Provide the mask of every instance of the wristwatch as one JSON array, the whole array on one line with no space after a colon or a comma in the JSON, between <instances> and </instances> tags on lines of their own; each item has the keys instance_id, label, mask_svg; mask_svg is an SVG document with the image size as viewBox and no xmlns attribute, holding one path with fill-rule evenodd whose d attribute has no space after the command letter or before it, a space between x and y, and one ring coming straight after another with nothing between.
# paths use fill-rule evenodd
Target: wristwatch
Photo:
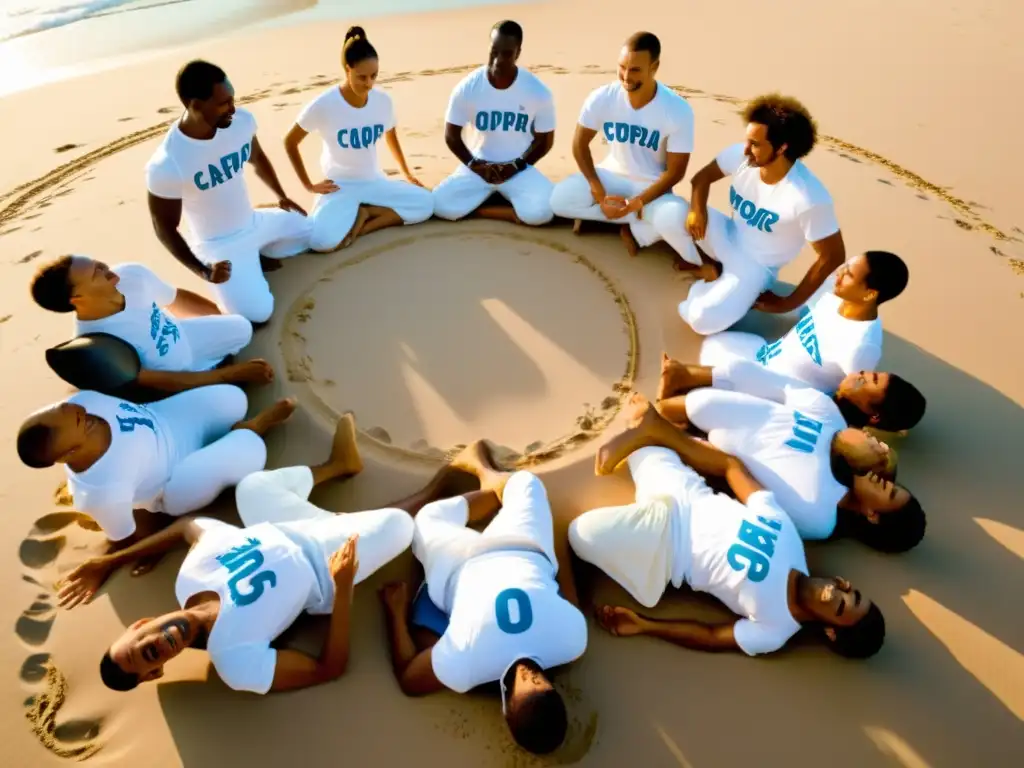
<instances>
[{"instance_id":1,"label":"wristwatch","mask_svg":"<svg viewBox=\"0 0 1024 768\"><path fill-rule=\"evenodd\" d=\"M517 171L522 171L526 169L528 165L527 161L524 158L520 157L513 161L513 164Z\"/></svg>"}]
</instances>

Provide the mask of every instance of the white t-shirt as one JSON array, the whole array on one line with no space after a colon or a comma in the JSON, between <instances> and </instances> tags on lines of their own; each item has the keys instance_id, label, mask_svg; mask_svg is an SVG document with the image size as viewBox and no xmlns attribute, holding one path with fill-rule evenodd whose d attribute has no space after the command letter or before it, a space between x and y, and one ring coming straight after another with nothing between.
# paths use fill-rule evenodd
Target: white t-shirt
<instances>
[{"instance_id":1,"label":"white t-shirt","mask_svg":"<svg viewBox=\"0 0 1024 768\"><path fill-rule=\"evenodd\" d=\"M769 491L760 491L751 495L745 505L722 494L704 495L695 500L690 509L691 557L688 581L694 590L711 594L742 618L735 625L734 634L739 647L750 656L779 650L801 627L789 611L788 598L789 575L792 570L808 574L803 545L791 521Z\"/></svg>"},{"instance_id":2,"label":"white t-shirt","mask_svg":"<svg viewBox=\"0 0 1024 768\"><path fill-rule=\"evenodd\" d=\"M317 584L314 569L300 547L272 524L264 523L244 529L209 519L203 519L204 532L183 562L175 586L177 600L183 608L189 598L201 592L215 592L221 599L220 612L208 637L207 650L214 668L227 685L234 689L263 694L269 691L273 682L277 653L270 645L305 609Z\"/></svg>"},{"instance_id":3,"label":"white t-shirt","mask_svg":"<svg viewBox=\"0 0 1024 768\"><path fill-rule=\"evenodd\" d=\"M170 476L171 464L167 425L149 408L92 391L82 391L68 398L68 402L80 405L89 413L105 420L110 425L111 441L106 452L86 471L78 474L65 465L67 480L77 510L94 518L111 540L121 540L135 532L134 508L159 511L163 489Z\"/></svg>"},{"instance_id":4,"label":"white t-shirt","mask_svg":"<svg viewBox=\"0 0 1024 768\"><path fill-rule=\"evenodd\" d=\"M728 147L718 154L716 161L723 173L732 177L729 195L733 212L734 231L739 249L765 267L774 268L787 264L797 256L805 241L814 243L839 231L831 196L822 183L800 160L796 161L785 177L773 186L761 181L759 168L750 166L744 155L744 145L740 143Z\"/></svg>"},{"instance_id":5,"label":"white t-shirt","mask_svg":"<svg viewBox=\"0 0 1024 768\"><path fill-rule=\"evenodd\" d=\"M338 86L334 86L308 103L297 116L296 123L308 133L317 133L323 141L321 168L325 177L338 183L348 180L372 180L384 177L377 157L377 145L387 131L395 127L395 117L391 97L382 90L374 89L369 92L367 103L361 108L354 107L345 100Z\"/></svg>"},{"instance_id":6,"label":"white t-shirt","mask_svg":"<svg viewBox=\"0 0 1024 768\"><path fill-rule=\"evenodd\" d=\"M609 152L597 167L639 181L654 181L665 171L667 166L667 153L688 154L694 149L694 116L692 108L682 96L659 82L654 99L638 110L633 108L624 89L617 83L610 83L591 92L582 107L578 122L584 127L598 132L609 144Z\"/></svg>"},{"instance_id":7,"label":"white t-shirt","mask_svg":"<svg viewBox=\"0 0 1024 768\"><path fill-rule=\"evenodd\" d=\"M247 110L237 109L230 127L217 130L212 139L198 140L186 136L175 122L146 166L147 190L157 197L182 200L183 214L195 238L200 241L208 241L233 235L250 227L254 220L254 212L248 194L243 168L252 154L252 144L257 128L255 118Z\"/></svg>"},{"instance_id":8,"label":"white t-shirt","mask_svg":"<svg viewBox=\"0 0 1024 768\"><path fill-rule=\"evenodd\" d=\"M823 294L809 310L805 310L799 322L781 339L763 346L757 352L756 359L771 370L799 379L824 392L832 394L846 375L863 370L874 370L881 360L883 331L881 319L862 321L848 319L838 313L843 300L833 293Z\"/></svg>"},{"instance_id":9,"label":"white t-shirt","mask_svg":"<svg viewBox=\"0 0 1024 768\"><path fill-rule=\"evenodd\" d=\"M585 651L587 640L586 620L578 609L559 595L553 564L541 553L504 550L474 557L467 561L456 577L451 614L446 632L432 650L432 666L437 679L452 690L463 693L479 685L498 680L514 660L529 657L545 669L573 662Z\"/></svg>"},{"instance_id":10,"label":"white t-shirt","mask_svg":"<svg viewBox=\"0 0 1024 768\"><path fill-rule=\"evenodd\" d=\"M777 502L789 515L803 539L826 539L834 532L837 516L837 505L849 490L836 480L831 468L831 444L836 433L847 426L838 407L828 395L795 381L785 386L781 403L755 397L753 403L744 406L743 413L750 416L748 424L723 426L703 417L703 411L694 412L692 420L697 427L708 433L708 439L714 446L740 459L756 480L774 495ZM709 390L704 397L713 397L715 390ZM735 412L729 419L736 421Z\"/></svg>"},{"instance_id":11,"label":"white t-shirt","mask_svg":"<svg viewBox=\"0 0 1024 768\"><path fill-rule=\"evenodd\" d=\"M540 79L521 66L512 85L503 90L496 89L488 80L486 67L480 67L463 78L452 91L446 113L446 122L458 126L467 126L470 130L470 137L465 143L475 157L488 162L509 162L521 157L532 143L535 133L547 133L555 130L555 107L551 91Z\"/></svg>"},{"instance_id":12,"label":"white t-shirt","mask_svg":"<svg viewBox=\"0 0 1024 768\"><path fill-rule=\"evenodd\" d=\"M138 354L143 368L152 370L175 371L190 371L193 359L186 335L182 334L176 320L161 308L174 301L178 290L165 282L146 266L130 263L116 266L112 270L120 279L116 289L124 296L125 306L123 310L108 317L89 321L75 320L75 336L93 333L106 333L117 337L134 347Z\"/></svg>"}]
</instances>

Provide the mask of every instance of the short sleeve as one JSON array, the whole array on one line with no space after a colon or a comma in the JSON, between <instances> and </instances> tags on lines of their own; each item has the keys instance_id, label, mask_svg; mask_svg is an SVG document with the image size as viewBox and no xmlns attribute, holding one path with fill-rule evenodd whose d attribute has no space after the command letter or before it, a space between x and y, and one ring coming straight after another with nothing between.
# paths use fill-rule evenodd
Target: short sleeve
<instances>
[{"instance_id":1,"label":"short sleeve","mask_svg":"<svg viewBox=\"0 0 1024 768\"><path fill-rule=\"evenodd\" d=\"M845 360L840 363L845 374L853 373L861 371L873 371L877 369L882 357L882 348L875 343L867 342L858 345L847 355Z\"/></svg>"},{"instance_id":2,"label":"short sleeve","mask_svg":"<svg viewBox=\"0 0 1024 768\"><path fill-rule=\"evenodd\" d=\"M211 661L221 679L232 689L262 694L269 692L272 686L276 664L277 652L267 644L237 645L211 655Z\"/></svg>"},{"instance_id":3,"label":"short sleeve","mask_svg":"<svg viewBox=\"0 0 1024 768\"><path fill-rule=\"evenodd\" d=\"M322 96L318 96L306 104L299 113L295 121L298 126L308 133L321 132L321 122L320 124L322 110L321 106L322 102Z\"/></svg>"},{"instance_id":4,"label":"short sleeve","mask_svg":"<svg viewBox=\"0 0 1024 768\"><path fill-rule=\"evenodd\" d=\"M453 125L460 126L464 126L470 119L467 108L467 101L468 77L455 86L451 94L446 112L445 121Z\"/></svg>"},{"instance_id":5,"label":"short sleeve","mask_svg":"<svg viewBox=\"0 0 1024 768\"><path fill-rule=\"evenodd\" d=\"M554 131L556 126L556 117L554 101L552 94L545 89L543 96L544 99L537 112L534 123L534 133L548 133Z\"/></svg>"},{"instance_id":6,"label":"short sleeve","mask_svg":"<svg viewBox=\"0 0 1024 768\"><path fill-rule=\"evenodd\" d=\"M436 644L431 648L431 658L432 668L437 679L448 688L459 693L466 693L473 687L470 677L471 671L465 654L456 649L450 639L450 635L446 632Z\"/></svg>"},{"instance_id":7,"label":"short sleeve","mask_svg":"<svg viewBox=\"0 0 1024 768\"><path fill-rule=\"evenodd\" d=\"M167 283L149 268L141 264L128 264L119 266L113 270L123 278L128 277L136 281L143 294L144 300L154 302L159 306L165 306L173 302L177 293L177 288Z\"/></svg>"},{"instance_id":8,"label":"short sleeve","mask_svg":"<svg viewBox=\"0 0 1024 768\"><path fill-rule=\"evenodd\" d=\"M204 534L210 532L218 530L239 530L238 527L213 518L203 517L195 517L192 522L201 529Z\"/></svg>"},{"instance_id":9,"label":"short sleeve","mask_svg":"<svg viewBox=\"0 0 1024 768\"><path fill-rule=\"evenodd\" d=\"M839 226L832 202L828 201L814 205L798 215L799 222L807 242L814 243L832 235L839 231Z\"/></svg>"},{"instance_id":10,"label":"short sleeve","mask_svg":"<svg viewBox=\"0 0 1024 768\"><path fill-rule=\"evenodd\" d=\"M162 147L158 153L146 167L146 182L148 192L157 197L167 199L181 199L183 195L184 182L173 160Z\"/></svg>"},{"instance_id":11,"label":"short sleeve","mask_svg":"<svg viewBox=\"0 0 1024 768\"><path fill-rule=\"evenodd\" d=\"M785 629L749 619L742 618L734 626L734 636L738 646L749 656L770 653L781 649L795 632L795 630Z\"/></svg>"},{"instance_id":12,"label":"short sleeve","mask_svg":"<svg viewBox=\"0 0 1024 768\"><path fill-rule=\"evenodd\" d=\"M691 109L681 109L675 128L668 138L667 152L681 154L692 153L694 146L694 117Z\"/></svg>"},{"instance_id":13,"label":"short sleeve","mask_svg":"<svg viewBox=\"0 0 1024 768\"><path fill-rule=\"evenodd\" d=\"M74 503L77 510L93 518L103 529L109 539L119 541L135 533L136 527L134 516L133 495L130 489L124 485L113 487L93 488L88 490L74 489Z\"/></svg>"},{"instance_id":14,"label":"short sleeve","mask_svg":"<svg viewBox=\"0 0 1024 768\"><path fill-rule=\"evenodd\" d=\"M598 131L601 129L603 123L602 114L603 107L602 98L605 91L603 87L592 91L583 104L578 120L579 124L588 129Z\"/></svg>"},{"instance_id":15,"label":"short sleeve","mask_svg":"<svg viewBox=\"0 0 1024 768\"><path fill-rule=\"evenodd\" d=\"M396 118L393 100L388 96L386 96L385 105L385 112L383 121L385 132L392 130L396 127Z\"/></svg>"},{"instance_id":16,"label":"short sleeve","mask_svg":"<svg viewBox=\"0 0 1024 768\"><path fill-rule=\"evenodd\" d=\"M738 171L744 161L743 143L737 143L722 150L716 157L716 163L724 174L728 175L732 175Z\"/></svg>"}]
</instances>

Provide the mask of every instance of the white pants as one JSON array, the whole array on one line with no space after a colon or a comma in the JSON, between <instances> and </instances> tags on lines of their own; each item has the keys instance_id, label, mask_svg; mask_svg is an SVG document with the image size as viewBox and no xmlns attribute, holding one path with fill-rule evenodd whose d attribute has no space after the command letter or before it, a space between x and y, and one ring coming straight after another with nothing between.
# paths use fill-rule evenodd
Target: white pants
<instances>
[{"instance_id":1,"label":"white pants","mask_svg":"<svg viewBox=\"0 0 1024 768\"><path fill-rule=\"evenodd\" d=\"M229 355L237 354L251 342L253 332L252 323L243 316L236 314L213 315L175 320L182 334L187 340L191 354L190 371L205 371L214 368Z\"/></svg>"},{"instance_id":2,"label":"white pants","mask_svg":"<svg viewBox=\"0 0 1024 768\"><path fill-rule=\"evenodd\" d=\"M697 244L708 256L721 264L722 272L718 279L712 282L697 280L690 288L687 298L679 304L678 310L681 317L699 335L709 335L723 331L739 321L752 307L759 295L773 285L777 271L764 266L739 250L734 238L734 224L730 218L716 209L709 208L705 238Z\"/></svg>"},{"instance_id":3,"label":"white pants","mask_svg":"<svg viewBox=\"0 0 1024 768\"><path fill-rule=\"evenodd\" d=\"M488 183L466 166L461 166L432 191L434 215L449 220L462 219L478 208L492 193L497 192L511 203L516 215L524 224L538 226L550 222L554 215L551 208L551 193L554 185L535 167L529 166L502 184L496 185Z\"/></svg>"},{"instance_id":4,"label":"white pants","mask_svg":"<svg viewBox=\"0 0 1024 768\"><path fill-rule=\"evenodd\" d=\"M736 331L725 331L708 336L702 344L699 359L700 365L713 367L724 365L733 360L755 361L759 351L767 343L765 339L755 334Z\"/></svg>"},{"instance_id":5,"label":"white pants","mask_svg":"<svg viewBox=\"0 0 1024 768\"><path fill-rule=\"evenodd\" d=\"M461 496L441 500L425 505L416 516L412 552L423 565L428 592L433 603L445 613L451 612L449 583L462 565L475 555L506 549L526 549L545 554L557 572L558 565L554 547L553 522L545 487L537 477L530 472L518 471L510 478L503 493L502 507L482 533L466 527L469 515L468 502Z\"/></svg>"},{"instance_id":6,"label":"white pants","mask_svg":"<svg viewBox=\"0 0 1024 768\"><path fill-rule=\"evenodd\" d=\"M643 447L629 456L628 463L635 484L636 502L625 506L599 508L582 514L570 523L569 544L581 559L597 566L619 584L643 606L652 607L657 604L669 583L679 587L686 579L690 558L690 508L698 498L715 495L697 472L683 464L676 453L663 447Z\"/></svg>"},{"instance_id":7,"label":"white pants","mask_svg":"<svg viewBox=\"0 0 1024 768\"><path fill-rule=\"evenodd\" d=\"M172 470L163 492L162 511L173 516L179 516L199 509L211 503L218 495L250 474L262 469L266 462L266 448L263 439L250 430L231 430L232 426L245 417L248 404L244 391L233 385L212 385L187 391L146 406L161 417L169 432L168 439Z\"/></svg>"},{"instance_id":8,"label":"white pants","mask_svg":"<svg viewBox=\"0 0 1024 768\"><path fill-rule=\"evenodd\" d=\"M350 513L331 513L310 503L308 497L314 485L312 470L306 466L296 466L274 470L253 472L237 485L235 494L238 511L245 527L267 522L275 524L284 529L293 529L317 543L324 566L334 553L353 535L358 534L357 553L359 563L354 583L361 582L406 550L412 542L414 526L412 516L400 509L390 508ZM333 602L333 596L326 603L328 611Z\"/></svg>"},{"instance_id":9,"label":"white pants","mask_svg":"<svg viewBox=\"0 0 1024 768\"><path fill-rule=\"evenodd\" d=\"M260 255L275 258L286 258L308 251L312 220L298 213L274 208L260 208L253 211L253 224L242 232L220 239L199 242L194 249L196 255L204 264L209 265L226 260L231 262L232 269L229 281L211 285L224 311L231 314L239 314L255 323L266 322L273 313L274 301L260 263Z\"/></svg>"},{"instance_id":10,"label":"white pants","mask_svg":"<svg viewBox=\"0 0 1024 768\"><path fill-rule=\"evenodd\" d=\"M360 204L389 208L401 218L404 224L422 223L433 215L433 199L430 191L404 181L384 178L371 180L351 180L337 179L338 191L325 195L318 195L311 215L312 227L310 246L313 250L327 252L335 250L352 228L356 220Z\"/></svg>"},{"instance_id":11,"label":"white pants","mask_svg":"<svg viewBox=\"0 0 1024 768\"><path fill-rule=\"evenodd\" d=\"M593 200L588 182L582 174L577 173L558 183L552 192L551 205L555 214L567 218L625 224L629 224L633 237L642 248L662 240L666 241L685 261L700 266L701 260L685 227L685 223L689 208L685 200L669 192L644 207L642 220L632 213L619 219L609 220L601 210L600 205ZM647 188L650 183L638 181L598 168L597 174L608 194L630 198Z\"/></svg>"}]
</instances>

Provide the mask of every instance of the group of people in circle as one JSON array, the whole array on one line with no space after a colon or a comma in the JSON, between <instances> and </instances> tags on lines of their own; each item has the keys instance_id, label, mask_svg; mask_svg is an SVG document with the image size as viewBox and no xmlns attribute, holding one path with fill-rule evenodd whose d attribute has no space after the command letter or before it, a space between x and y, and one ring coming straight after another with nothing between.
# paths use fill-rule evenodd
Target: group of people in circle
<instances>
[{"instance_id":1,"label":"group of people in circle","mask_svg":"<svg viewBox=\"0 0 1024 768\"><path fill-rule=\"evenodd\" d=\"M925 535L925 513L911 492L896 482L897 454L874 433L908 431L924 417L925 399L912 383L879 369L883 338L879 306L903 293L910 276L902 258L882 250L848 258L828 190L801 161L816 144L816 125L798 100L773 94L753 99L742 112L746 135L693 175L689 201L673 193L685 176L694 143L694 112L683 97L657 80L661 43L649 31L630 35L619 52L617 80L592 91L580 111L572 146L579 172L555 184L535 167L554 145L555 111L550 89L519 63L524 31L512 20L492 27L487 63L463 77L449 98L444 139L460 165L432 191L414 177L401 150L392 99L375 86L380 58L360 26L349 29L342 49L344 79L305 105L283 143L298 179L317 199L309 214L288 196L258 140L254 115L235 106L234 89L222 69L202 60L181 67L176 87L184 108L145 168L155 234L176 260L211 284L216 302L168 283L142 264L109 265L82 255L67 255L40 268L30 289L41 308L74 315L74 341L47 352L52 365L70 354L88 387L27 417L17 435L19 457L31 468L63 465L74 506L106 531L107 547L63 577L58 600L67 609L92 600L109 576L125 565L141 576L172 548L189 547L174 588L179 609L133 622L102 654L98 670L106 686L122 692L163 676L165 665L188 648L205 651L220 678L233 689L261 694L317 685L340 677L348 664L352 588L411 547L425 574L418 590L397 582L381 589L394 672L400 690L413 696L498 683L504 717L517 744L536 754L552 752L564 741L569 717L549 671L579 659L589 639L569 554L600 568L644 608L658 604L669 585L710 593L737 615L733 621L658 620L621 605L595 605L598 624L615 636L651 635L690 649L764 654L779 650L804 627L846 658L867 658L883 645L885 625L880 607L844 578L810 573L803 541L848 535L884 552L908 551ZM537 474L500 469L483 440L466 447L416 493L375 510L333 514L307 500L315 485L357 476L363 469L351 413L338 420L329 454L321 464L268 469L264 435L290 418L297 402L286 398L251 416L244 386L268 385L275 373L266 360L235 361L275 308L265 275L279 259L310 251L332 252L384 227L419 224L432 216L455 220L472 215L531 227L569 218L579 234L587 221L617 223L628 254L664 239L675 253L675 267L697 273L678 314L704 340L697 364L664 357L653 401L635 392L625 404L626 427L599 447L594 471L607 476L626 463L635 485L635 502L585 511L570 523L566 542L557 541L545 486ZM331 616L319 656L274 645L302 612ZM768 314L801 313L795 326L777 340L731 330L752 308ZM818 259L791 293L775 294L777 272L808 242ZM241 526L195 514L233 487ZM309 132L322 139L322 181L312 182L298 149ZM274 192L277 204L253 207L245 179L246 164ZM707 207L710 186L728 176L731 215ZM375 152L381 138L388 144L405 180L387 178ZM609 151L596 165L590 148L599 134Z\"/></svg>"}]
</instances>

